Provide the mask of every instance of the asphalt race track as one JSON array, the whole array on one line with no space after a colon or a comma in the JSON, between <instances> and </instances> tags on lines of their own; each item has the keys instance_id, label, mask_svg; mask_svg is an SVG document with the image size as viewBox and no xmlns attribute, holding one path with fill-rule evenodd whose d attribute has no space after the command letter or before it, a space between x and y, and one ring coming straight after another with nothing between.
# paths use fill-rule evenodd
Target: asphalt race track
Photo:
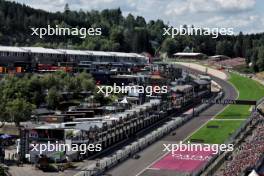
<instances>
[{"instance_id":1,"label":"asphalt race track","mask_svg":"<svg viewBox=\"0 0 264 176\"><path fill-rule=\"evenodd\" d=\"M223 105L216 104L211 106L211 107L201 113L200 113L198 117L194 118L182 126L171 133L176 133L176 135L168 135L153 144L142 151L138 153L141 157L138 159L134 159L130 158L108 171L107 174L114 176L125 176L123 175L130 176L171 176L180 175L178 176L184 175L184 173L180 173L169 171L161 171L157 169L151 168L150 167L165 155L167 151L163 151L163 144L172 143L178 143L179 141L183 141L189 137L193 133L204 125L208 121L225 108L227 106ZM217 82L223 89L225 93L224 97L230 99L234 99L237 97L237 93L234 87L230 84L225 81L215 77L211 76L213 80ZM192 70L189 68L187 69L193 72L199 73L199 71ZM183 67L185 66L180 66Z\"/></svg>"}]
</instances>

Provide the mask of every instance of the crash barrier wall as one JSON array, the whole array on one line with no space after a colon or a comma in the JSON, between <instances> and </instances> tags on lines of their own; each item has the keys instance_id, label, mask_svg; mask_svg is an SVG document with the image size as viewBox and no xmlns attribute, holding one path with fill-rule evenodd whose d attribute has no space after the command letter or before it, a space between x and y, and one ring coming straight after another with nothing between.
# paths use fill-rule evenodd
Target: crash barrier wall
<instances>
[{"instance_id":1,"label":"crash barrier wall","mask_svg":"<svg viewBox=\"0 0 264 176\"><path fill-rule=\"evenodd\" d=\"M213 175L217 170L224 162L227 156L228 156L233 152L231 151L227 152L221 151L216 155L215 155L211 158L209 162L208 161L204 167L203 167L198 171L194 173L193 172L193 176L199 176L207 170L207 173L210 173L210 175ZM234 148L240 145L242 141L240 140L237 141L237 138L241 135L245 135L246 128L247 128L250 123L252 123L253 118L254 114L252 113L249 117L249 118L244 121L240 127L232 134L230 138L228 138L225 142L226 145L229 144L233 143L234 144ZM257 105L258 105L264 102L264 97L257 101ZM217 163L213 163L218 159ZM212 166L210 169L208 168L211 166ZM213 167L212 164L215 164Z\"/></svg>"},{"instance_id":2,"label":"crash barrier wall","mask_svg":"<svg viewBox=\"0 0 264 176\"><path fill-rule=\"evenodd\" d=\"M184 117L172 117L172 120L171 120L167 122L162 126L158 128L154 131L141 138L120 150L117 151L112 155L108 157L103 158L100 160L98 160L96 164L92 164L88 166L85 170L81 171L74 176L94 176L101 175L107 170L116 165L120 162L127 159L148 146L161 138L177 128L181 126L207 108L213 104L203 104L198 107L193 109L195 110L193 114L188 114ZM210 99L220 100L224 95L224 92L220 92L216 97Z\"/></svg>"}]
</instances>

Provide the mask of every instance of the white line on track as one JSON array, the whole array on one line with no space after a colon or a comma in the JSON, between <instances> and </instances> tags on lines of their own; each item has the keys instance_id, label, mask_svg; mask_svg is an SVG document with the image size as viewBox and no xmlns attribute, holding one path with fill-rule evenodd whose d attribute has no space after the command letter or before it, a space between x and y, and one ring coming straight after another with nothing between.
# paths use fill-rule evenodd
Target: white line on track
<instances>
[{"instance_id":1,"label":"white line on track","mask_svg":"<svg viewBox=\"0 0 264 176\"><path fill-rule=\"evenodd\" d=\"M247 119L210 119L210 121L245 121Z\"/></svg>"}]
</instances>

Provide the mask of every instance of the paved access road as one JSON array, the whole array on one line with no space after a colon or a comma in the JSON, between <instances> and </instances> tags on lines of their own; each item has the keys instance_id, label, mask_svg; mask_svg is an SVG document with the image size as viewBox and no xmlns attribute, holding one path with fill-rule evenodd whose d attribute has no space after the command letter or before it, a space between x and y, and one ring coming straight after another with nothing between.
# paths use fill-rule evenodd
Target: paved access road
<instances>
[{"instance_id":1,"label":"paved access road","mask_svg":"<svg viewBox=\"0 0 264 176\"><path fill-rule=\"evenodd\" d=\"M118 165L107 172L107 174L111 174L113 176L160 176L181 175L180 173L162 172L158 170L152 170L147 167L149 166L160 158L165 154L163 144L172 143L176 143L180 141L184 141L187 138L193 133L204 125L208 121L225 108L227 106L216 104L218 105L213 105L209 108L203 112L199 114L199 116L191 120L184 125L174 131L176 134L175 136L169 135L166 136L160 140L138 153L141 157L138 159L129 159ZM237 93L234 87L225 81L215 77L211 78L218 83L222 87L225 94L225 98L231 99L235 99L237 97ZM191 70L192 72L201 73L200 71ZM189 68L186 69L190 70Z\"/></svg>"}]
</instances>

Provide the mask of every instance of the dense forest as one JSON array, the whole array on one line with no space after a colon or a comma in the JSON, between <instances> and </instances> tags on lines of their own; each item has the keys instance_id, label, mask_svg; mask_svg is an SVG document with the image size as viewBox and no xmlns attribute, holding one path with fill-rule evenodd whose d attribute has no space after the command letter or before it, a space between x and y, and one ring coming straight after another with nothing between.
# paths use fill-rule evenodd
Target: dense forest
<instances>
[{"instance_id":1,"label":"dense forest","mask_svg":"<svg viewBox=\"0 0 264 176\"><path fill-rule=\"evenodd\" d=\"M76 11L71 10L68 4L65 5L63 12L52 13L37 9L24 5L18 3L0 0L0 44L14 46L41 46L55 48L66 48L111 51L138 52L136 53L147 52L153 55L157 56L161 53L165 53L170 57L173 53L182 51L189 52L201 52L210 55L221 54L233 57L245 57L247 62L251 64L252 71L264 71L264 33L245 35L242 32L234 36L219 36L216 40L209 36L177 36L173 39L168 36L163 36L163 28L168 26L161 20L151 20L147 22L143 17L130 14L124 18L120 9L107 9L100 11L93 10L87 12L82 10ZM77 36L58 36L46 37L41 39L37 36L31 36L31 27L47 27L48 24L52 26L58 25L61 27L83 27L87 28L91 27L95 28L99 26L102 30L102 36L92 36L82 39Z\"/></svg>"}]
</instances>

